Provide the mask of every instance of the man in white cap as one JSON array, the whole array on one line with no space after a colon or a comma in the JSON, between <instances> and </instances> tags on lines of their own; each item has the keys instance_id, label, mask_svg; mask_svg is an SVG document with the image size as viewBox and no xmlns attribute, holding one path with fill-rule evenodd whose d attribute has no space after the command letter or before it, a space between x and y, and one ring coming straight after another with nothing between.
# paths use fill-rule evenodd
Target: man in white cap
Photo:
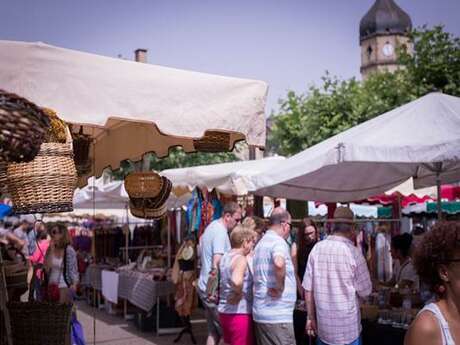
<instances>
[{"instance_id":1,"label":"man in white cap","mask_svg":"<svg viewBox=\"0 0 460 345\"><path fill-rule=\"evenodd\" d=\"M338 207L334 213L333 226L333 233L327 239L316 244L312 250L309 257L303 283L308 311L306 327L307 334L311 336L318 335L319 339L318 344L335 345L361 345L360 334L362 330L360 312L360 298L366 298L372 291L372 285L367 265L362 253L353 243L355 237L354 228L354 214L348 207Z\"/></svg>"}]
</instances>

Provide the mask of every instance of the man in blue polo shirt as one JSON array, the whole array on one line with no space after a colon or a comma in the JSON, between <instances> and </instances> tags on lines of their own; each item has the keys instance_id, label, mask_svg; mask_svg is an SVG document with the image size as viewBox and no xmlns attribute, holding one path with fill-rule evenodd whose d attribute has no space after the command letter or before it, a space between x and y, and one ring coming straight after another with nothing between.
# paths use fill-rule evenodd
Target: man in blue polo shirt
<instances>
[{"instance_id":1,"label":"man in blue polo shirt","mask_svg":"<svg viewBox=\"0 0 460 345\"><path fill-rule=\"evenodd\" d=\"M295 274L289 248L286 240L290 233L291 225L291 216L287 211L281 208L276 208L270 218L271 226L256 246L254 257L254 287L253 316L255 323L255 332L258 345L290 345L295 343L293 324L293 313L297 295Z\"/></svg>"},{"instance_id":2,"label":"man in blue polo shirt","mask_svg":"<svg viewBox=\"0 0 460 345\"><path fill-rule=\"evenodd\" d=\"M229 237L229 233L241 220L241 209L239 205L233 201L224 205L222 217L214 221L208 225L200 239L199 243L200 249L201 269L198 284L198 294L205 308L208 330L208 336L206 345L217 345L222 337L222 331L218 316L217 305L213 302L209 301L206 295L206 287L210 274L217 274L217 270L219 266L220 260L224 254L231 250Z\"/></svg>"}]
</instances>

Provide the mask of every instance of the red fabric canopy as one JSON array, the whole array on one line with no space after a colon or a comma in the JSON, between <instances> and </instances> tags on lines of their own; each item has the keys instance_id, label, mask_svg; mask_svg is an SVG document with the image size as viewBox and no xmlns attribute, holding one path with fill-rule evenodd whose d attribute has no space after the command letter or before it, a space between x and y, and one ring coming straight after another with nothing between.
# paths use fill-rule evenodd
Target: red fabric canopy
<instances>
[{"instance_id":1,"label":"red fabric canopy","mask_svg":"<svg viewBox=\"0 0 460 345\"><path fill-rule=\"evenodd\" d=\"M404 207L414 203L423 203L428 201L432 201L437 200L427 195L420 197L413 194L407 195L403 195L398 192L392 193L394 194L388 195L384 194L368 198L369 199L360 201L362 203L366 203L388 205L393 203L397 201L399 196L401 199L401 206ZM441 185L441 199L449 201L452 201L460 198L460 186L450 185Z\"/></svg>"}]
</instances>

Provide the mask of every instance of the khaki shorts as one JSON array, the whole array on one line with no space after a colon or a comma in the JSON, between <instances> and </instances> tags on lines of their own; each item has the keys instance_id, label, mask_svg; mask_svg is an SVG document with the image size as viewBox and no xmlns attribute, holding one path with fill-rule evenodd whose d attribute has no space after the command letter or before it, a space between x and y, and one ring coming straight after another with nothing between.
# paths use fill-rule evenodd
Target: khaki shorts
<instances>
[{"instance_id":1,"label":"khaki shorts","mask_svg":"<svg viewBox=\"0 0 460 345\"><path fill-rule=\"evenodd\" d=\"M259 323L255 322L255 332L257 343L257 345L292 345L296 343L294 332L293 323L285 323L269 324Z\"/></svg>"}]
</instances>

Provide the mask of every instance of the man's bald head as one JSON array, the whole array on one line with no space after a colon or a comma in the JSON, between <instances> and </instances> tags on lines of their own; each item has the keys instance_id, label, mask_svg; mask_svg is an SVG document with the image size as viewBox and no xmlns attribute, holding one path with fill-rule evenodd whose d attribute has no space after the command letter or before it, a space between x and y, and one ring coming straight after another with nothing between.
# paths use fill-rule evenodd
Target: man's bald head
<instances>
[{"instance_id":1,"label":"man's bald head","mask_svg":"<svg viewBox=\"0 0 460 345\"><path fill-rule=\"evenodd\" d=\"M291 217L288 211L281 207L276 207L272 212L269 219L270 223L270 225L279 225L283 223L283 222L287 222L289 223L291 219Z\"/></svg>"}]
</instances>

